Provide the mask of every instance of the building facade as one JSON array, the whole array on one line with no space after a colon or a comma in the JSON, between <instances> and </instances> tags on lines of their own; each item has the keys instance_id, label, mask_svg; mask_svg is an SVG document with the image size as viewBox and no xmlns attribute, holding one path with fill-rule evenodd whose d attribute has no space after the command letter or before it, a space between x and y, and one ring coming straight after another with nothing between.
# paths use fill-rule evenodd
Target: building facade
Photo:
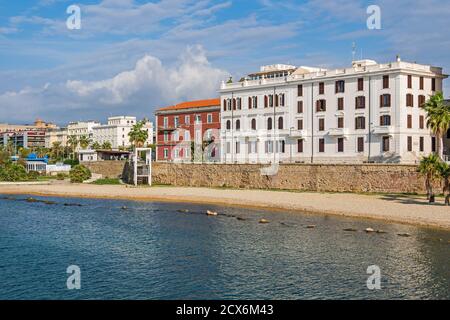
<instances>
[{"instance_id":1,"label":"building facade","mask_svg":"<svg viewBox=\"0 0 450 320\"><path fill-rule=\"evenodd\" d=\"M419 107L433 94L442 90L442 80L448 76L443 74L441 68L405 62L398 58L395 62L383 64L370 60L353 61L350 68L330 70L316 68L279 65L262 67L260 72L250 75L238 83L221 83L222 162L229 163L311 162L315 163L338 162L348 163L363 162L380 162L413 163L435 149L436 141L426 126L426 112Z\"/></svg>"},{"instance_id":2,"label":"building facade","mask_svg":"<svg viewBox=\"0 0 450 320\"><path fill-rule=\"evenodd\" d=\"M14 124L0 123L0 133L9 132L15 132L31 130L45 130L54 129L58 127L54 124L52 123L47 123L40 119L36 119L36 121L32 124L18 125Z\"/></svg>"},{"instance_id":3,"label":"building facade","mask_svg":"<svg viewBox=\"0 0 450 320\"><path fill-rule=\"evenodd\" d=\"M136 117L128 116L119 116L115 117L109 117L107 125L99 125L92 128L93 133L92 138L93 142L97 142L101 145L106 142L111 143L113 149L117 149L121 147L130 147L131 143L128 135L132 128L137 122ZM145 145L149 145L153 143L153 125L151 122L147 121L144 126L144 128L148 133L148 138Z\"/></svg>"},{"instance_id":4,"label":"building facade","mask_svg":"<svg viewBox=\"0 0 450 320\"><path fill-rule=\"evenodd\" d=\"M59 142L62 147L67 146L68 131L67 128L57 128L55 129L50 129L46 131L45 136L45 147L48 148L52 148L55 142Z\"/></svg>"},{"instance_id":5,"label":"building facade","mask_svg":"<svg viewBox=\"0 0 450 320\"><path fill-rule=\"evenodd\" d=\"M156 161L172 161L179 162L195 160L202 161L203 157L197 159L193 158L197 151L203 154L208 154L209 159L220 161L219 148L215 147L213 141L218 141L220 130L220 99L209 99L196 101L184 102L176 105L158 109L155 114L156 122ZM195 151L194 145L201 146L202 150Z\"/></svg>"}]
</instances>

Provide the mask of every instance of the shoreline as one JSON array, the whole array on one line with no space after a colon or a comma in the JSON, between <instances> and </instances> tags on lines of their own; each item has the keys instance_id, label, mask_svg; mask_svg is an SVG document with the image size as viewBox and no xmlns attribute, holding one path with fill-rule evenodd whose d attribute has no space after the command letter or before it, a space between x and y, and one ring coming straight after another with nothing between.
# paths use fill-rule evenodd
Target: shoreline
<instances>
[{"instance_id":1,"label":"shoreline","mask_svg":"<svg viewBox=\"0 0 450 320\"><path fill-rule=\"evenodd\" d=\"M56 184L42 185L0 185L0 194L30 195L75 198L86 198L115 200L150 201L220 205L266 210L319 215L329 215L389 223L395 223L426 227L450 231L450 207L437 203L429 206L424 198L419 196L393 195L366 195L347 193L328 193L276 191L237 189L221 189L194 187L174 187L170 186L140 187L136 188L124 185Z\"/></svg>"}]
</instances>

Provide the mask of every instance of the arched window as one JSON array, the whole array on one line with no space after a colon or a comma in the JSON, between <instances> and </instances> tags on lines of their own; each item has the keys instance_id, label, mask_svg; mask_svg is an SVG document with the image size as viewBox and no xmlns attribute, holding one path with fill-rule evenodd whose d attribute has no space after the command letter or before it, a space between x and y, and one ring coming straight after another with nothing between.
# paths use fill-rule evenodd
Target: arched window
<instances>
[{"instance_id":1,"label":"arched window","mask_svg":"<svg viewBox=\"0 0 450 320\"><path fill-rule=\"evenodd\" d=\"M231 121L229 120L227 120L226 125L226 129L229 130L231 129Z\"/></svg>"},{"instance_id":2,"label":"arched window","mask_svg":"<svg viewBox=\"0 0 450 320\"><path fill-rule=\"evenodd\" d=\"M267 121L267 130L272 130L272 118L269 117Z\"/></svg>"},{"instance_id":3,"label":"arched window","mask_svg":"<svg viewBox=\"0 0 450 320\"><path fill-rule=\"evenodd\" d=\"M252 119L251 122L251 126L252 130L256 130L256 119Z\"/></svg>"},{"instance_id":4,"label":"arched window","mask_svg":"<svg viewBox=\"0 0 450 320\"><path fill-rule=\"evenodd\" d=\"M238 132L240 129L240 120L236 120L236 124L235 127Z\"/></svg>"},{"instance_id":5,"label":"arched window","mask_svg":"<svg viewBox=\"0 0 450 320\"><path fill-rule=\"evenodd\" d=\"M283 117L279 117L278 120L278 129L283 129Z\"/></svg>"}]
</instances>

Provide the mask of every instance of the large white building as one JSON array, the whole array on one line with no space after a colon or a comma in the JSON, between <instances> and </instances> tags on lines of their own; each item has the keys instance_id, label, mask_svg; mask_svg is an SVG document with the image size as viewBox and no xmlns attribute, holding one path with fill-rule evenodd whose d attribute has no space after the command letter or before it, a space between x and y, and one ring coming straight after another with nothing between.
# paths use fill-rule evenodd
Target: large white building
<instances>
[{"instance_id":1,"label":"large white building","mask_svg":"<svg viewBox=\"0 0 450 320\"><path fill-rule=\"evenodd\" d=\"M99 125L92 128L93 134L92 138L93 142L97 142L100 144L107 142L111 143L113 149L117 149L120 147L127 147L131 146L130 140L128 135L132 128L137 122L136 117L128 116L118 116L116 117L109 117L107 125ZM148 133L148 138L145 144L148 145L153 143L153 125L151 122L147 122L144 126Z\"/></svg>"},{"instance_id":2,"label":"large white building","mask_svg":"<svg viewBox=\"0 0 450 320\"><path fill-rule=\"evenodd\" d=\"M411 163L435 149L436 142L426 127L426 114L419 106L437 91L442 91L442 82L447 76L442 73L442 68L405 62L397 58L395 62L383 64L370 60L352 61L352 67L332 70L284 65L266 66L237 83L223 83L220 90L222 107L221 116L221 160L226 163L311 162L392 162ZM450 140L446 140L446 148L450 148Z\"/></svg>"}]
</instances>

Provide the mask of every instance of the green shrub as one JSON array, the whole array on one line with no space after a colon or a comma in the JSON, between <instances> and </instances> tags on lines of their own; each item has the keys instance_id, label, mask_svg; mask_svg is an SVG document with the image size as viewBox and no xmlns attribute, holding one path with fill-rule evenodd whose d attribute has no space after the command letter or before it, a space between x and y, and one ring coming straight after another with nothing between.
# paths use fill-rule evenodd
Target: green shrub
<instances>
[{"instance_id":1,"label":"green shrub","mask_svg":"<svg viewBox=\"0 0 450 320\"><path fill-rule=\"evenodd\" d=\"M73 183L81 183L91 178L91 174L90 170L86 167L82 165L75 165L71 170L69 175L70 177L70 181Z\"/></svg>"},{"instance_id":2,"label":"green shrub","mask_svg":"<svg viewBox=\"0 0 450 320\"><path fill-rule=\"evenodd\" d=\"M22 181L27 180L28 176L24 166L15 163L11 163L0 167L0 181L7 181L11 182Z\"/></svg>"},{"instance_id":3,"label":"green shrub","mask_svg":"<svg viewBox=\"0 0 450 320\"><path fill-rule=\"evenodd\" d=\"M67 159L62 162L66 165L71 165L72 168L76 166L77 165L79 165L79 160L77 159Z\"/></svg>"},{"instance_id":4,"label":"green shrub","mask_svg":"<svg viewBox=\"0 0 450 320\"><path fill-rule=\"evenodd\" d=\"M67 175L61 172L59 172L58 174L57 172L56 179L59 180L64 180L67 176Z\"/></svg>"},{"instance_id":5,"label":"green shrub","mask_svg":"<svg viewBox=\"0 0 450 320\"><path fill-rule=\"evenodd\" d=\"M106 178L95 180L97 181L92 182L92 184L101 185L120 185L121 183L119 178L107 178L106 176Z\"/></svg>"},{"instance_id":6,"label":"green shrub","mask_svg":"<svg viewBox=\"0 0 450 320\"><path fill-rule=\"evenodd\" d=\"M28 179L33 180L37 180L40 175L39 172L35 171L29 171L28 174Z\"/></svg>"}]
</instances>

